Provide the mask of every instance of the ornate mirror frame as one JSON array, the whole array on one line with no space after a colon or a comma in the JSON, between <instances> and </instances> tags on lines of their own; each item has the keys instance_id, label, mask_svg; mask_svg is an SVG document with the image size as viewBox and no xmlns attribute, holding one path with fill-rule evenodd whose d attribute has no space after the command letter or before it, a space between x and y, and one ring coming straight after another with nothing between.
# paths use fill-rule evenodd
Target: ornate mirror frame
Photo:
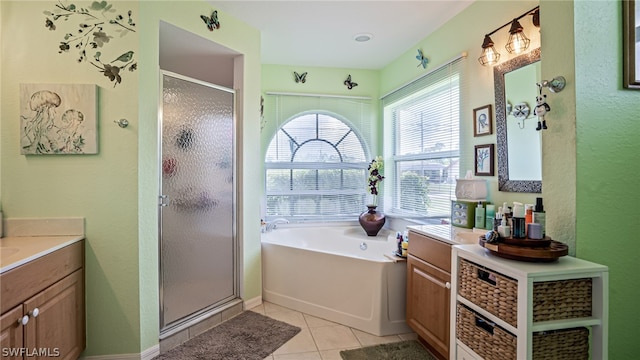
<instances>
[{"instance_id":1,"label":"ornate mirror frame","mask_svg":"<svg viewBox=\"0 0 640 360\"><path fill-rule=\"evenodd\" d=\"M533 193L542 193L542 181L532 180L509 180L508 153L505 88L504 75L521 67L540 61L540 47L528 53L519 56L494 67L494 88L495 94L496 116L497 151L498 165L498 191ZM530 85L535 87L535 84Z\"/></svg>"},{"instance_id":2,"label":"ornate mirror frame","mask_svg":"<svg viewBox=\"0 0 640 360\"><path fill-rule=\"evenodd\" d=\"M623 72L623 86L628 89L640 89L640 74L637 70L640 65L640 54L637 49L637 44L640 40L637 33L640 33L640 21L636 16L637 6L640 6L640 0L627 0L622 1L623 11L623 57L624 61Z\"/></svg>"}]
</instances>

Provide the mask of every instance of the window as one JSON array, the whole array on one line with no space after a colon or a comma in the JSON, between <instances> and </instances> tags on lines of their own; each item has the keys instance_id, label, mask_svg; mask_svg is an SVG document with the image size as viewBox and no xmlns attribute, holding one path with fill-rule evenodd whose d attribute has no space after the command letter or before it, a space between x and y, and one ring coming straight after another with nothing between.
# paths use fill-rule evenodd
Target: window
<instances>
[{"instance_id":1,"label":"window","mask_svg":"<svg viewBox=\"0 0 640 360\"><path fill-rule=\"evenodd\" d=\"M455 180L459 175L460 145L459 141L461 84L463 79L461 72L461 60L455 60L400 89L382 98L383 105L385 133L391 135L384 138L388 145L384 148L387 160L387 177L391 180L385 189L392 194L385 197L391 200L391 204L387 204L385 212L405 216L424 218L449 218L451 209L451 200L455 198Z\"/></svg>"},{"instance_id":2,"label":"window","mask_svg":"<svg viewBox=\"0 0 640 360\"><path fill-rule=\"evenodd\" d=\"M328 111L302 111L279 126L275 135L271 140L266 150L265 169L266 219L282 217L294 221L333 220L356 219L366 206L366 172L369 156L364 139L348 121Z\"/></svg>"}]
</instances>

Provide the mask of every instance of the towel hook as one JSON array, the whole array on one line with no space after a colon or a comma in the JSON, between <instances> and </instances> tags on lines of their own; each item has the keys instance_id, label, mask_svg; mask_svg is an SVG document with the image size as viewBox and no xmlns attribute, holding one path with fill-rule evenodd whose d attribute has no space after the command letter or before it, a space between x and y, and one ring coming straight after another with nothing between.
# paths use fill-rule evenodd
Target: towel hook
<instances>
[{"instance_id":1,"label":"towel hook","mask_svg":"<svg viewBox=\"0 0 640 360\"><path fill-rule=\"evenodd\" d=\"M114 124L115 123L122 128L126 128L129 124L128 120L126 119L121 119L119 120L114 120Z\"/></svg>"},{"instance_id":2,"label":"towel hook","mask_svg":"<svg viewBox=\"0 0 640 360\"><path fill-rule=\"evenodd\" d=\"M566 84L566 79L562 76L558 76L553 78L553 79L549 81L547 80L543 80L540 85L542 87L548 87L552 93L557 93L563 90Z\"/></svg>"}]
</instances>

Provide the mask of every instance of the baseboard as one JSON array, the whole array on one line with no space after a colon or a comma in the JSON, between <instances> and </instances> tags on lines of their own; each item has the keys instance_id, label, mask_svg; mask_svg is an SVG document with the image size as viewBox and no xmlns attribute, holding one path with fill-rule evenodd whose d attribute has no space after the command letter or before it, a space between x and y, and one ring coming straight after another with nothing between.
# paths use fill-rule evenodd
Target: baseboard
<instances>
[{"instance_id":1,"label":"baseboard","mask_svg":"<svg viewBox=\"0 0 640 360\"><path fill-rule=\"evenodd\" d=\"M150 360L159 355L160 350L159 344L157 344L139 354L126 354L106 355L102 355L81 357L80 360Z\"/></svg>"},{"instance_id":2,"label":"baseboard","mask_svg":"<svg viewBox=\"0 0 640 360\"><path fill-rule=\"evenodd\" d=\"M154 358L160 354L160 348L159 344L157 344L153 346L152 347L145 350L140 354L140 360L150 360Z\"/></svg>"},{"instance_id":3,"label":"baseboard","mask_svg":"<svg viewBox=\"0 0 640 360\"><path fill-rule=\"evenodd\" d=\"M247 310L248 310L257 306L261 305L263 301L262 300L262 296L258 296L251 299L245 300L244 303L244 309Z\"/></svg>"}]
</instances>

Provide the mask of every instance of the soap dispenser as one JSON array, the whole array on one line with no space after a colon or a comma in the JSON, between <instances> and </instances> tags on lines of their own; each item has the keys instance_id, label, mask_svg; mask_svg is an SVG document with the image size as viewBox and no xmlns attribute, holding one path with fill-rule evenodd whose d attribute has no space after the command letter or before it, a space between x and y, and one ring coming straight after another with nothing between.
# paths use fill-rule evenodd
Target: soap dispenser
<instances>
[{"instance_id":1,"label":"soap dispenser","mask_svg":"<svg viewBox=\"0 0 640 360\"><path fill-rule=\"evenodd\" d=\"M543 205L543 200L541 197L537 197L535 207L533 213L533 223L535 223L540 224L540 225L542 232L542 237L546 236L546 230L545 232L546 222L546 216Z\"/></svg>"},{"instance_id":2,"label":"soap dispenser","mask_svg":"<svg viewBox=\"0 0 640 360\"><path fill-rule=\"evenodd\" d=\"M505 213L502 218L501 224L498 228L498 232L500 236L504 238L508 238L511 237L511 228L507 223L507 217Z\"/></svg>"}]
</instances>

